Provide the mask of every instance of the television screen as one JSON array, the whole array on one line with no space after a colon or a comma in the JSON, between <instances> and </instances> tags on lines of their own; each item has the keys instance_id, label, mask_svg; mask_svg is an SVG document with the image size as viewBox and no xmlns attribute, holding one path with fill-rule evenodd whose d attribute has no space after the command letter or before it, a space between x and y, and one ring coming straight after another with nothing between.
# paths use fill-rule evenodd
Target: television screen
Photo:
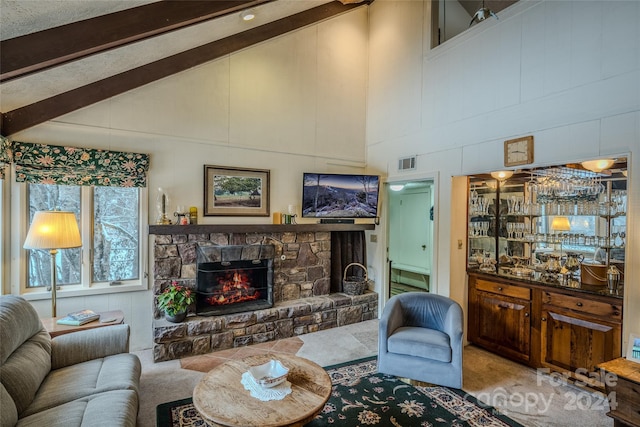
<instances>
[{"instance_id":1,"label":"television screen","mask_svg":"<svg viewBox=\"0 0 640 427\"><path fill-rule=\"evenodd\" d=\"M334 174L303 173L303 182L302 217L311 218L377 218L377 213L380 176L374 175Z\"/></svg>"}]
</instances>

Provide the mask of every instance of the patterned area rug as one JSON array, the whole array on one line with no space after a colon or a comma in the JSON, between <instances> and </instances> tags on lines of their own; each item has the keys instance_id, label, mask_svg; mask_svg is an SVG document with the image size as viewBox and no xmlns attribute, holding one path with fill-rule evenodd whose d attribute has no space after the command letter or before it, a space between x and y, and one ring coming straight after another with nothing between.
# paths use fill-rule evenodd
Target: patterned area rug
<instances>
[{"instance_id":1,"label":"patterned area rug","mask_svg":"<svg viewBox=\"0 0 640 427\"><path fill-rule=\"evenodd\" d=\"M332 380L333 392L322 412L305 427L344 426L370 426L421 427L443 426L522 427L520 424L501 414L493 408L482 405L474 398L463 391L437 386L423 387L406 384L395 377L377 373L376 357L326 368ZM203 427L208 425L193 407L191 397L183 400L157 405L157 427Z\"/></svg>"}]
</instances>

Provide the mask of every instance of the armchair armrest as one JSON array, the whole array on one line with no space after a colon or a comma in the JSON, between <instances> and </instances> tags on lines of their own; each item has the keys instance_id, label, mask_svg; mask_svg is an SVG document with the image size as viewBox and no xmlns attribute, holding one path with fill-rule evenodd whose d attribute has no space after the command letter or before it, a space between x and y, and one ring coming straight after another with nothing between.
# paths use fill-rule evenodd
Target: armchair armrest
<instances>
[{"instance_id":1,"label":"armchair armrest","mask_svg":"<svg viewBox=\"0 0 640 427\"><path fill-rule=\"evenodd\" d=\"M404 319L402 306L398 300L391 299L387 303L379 320L379 351L383 353L387 352L387 339L395 330L403 326L403 321Z\"/></svg>"},{"instance_id":2,"label":"armchair armrest","mask_svg":"<svg viewBox=\"0 0 640 427\"><path fill-rule=\"evenodd\" d=\"M450 343L454 360L458 359L462 356L463 326L462 322L463 318L462 308L457 303L451 305L448 310L445 318L444 331L450 338ZM461 365L462 361L460 360L455 361Z\"/></svg>"},{"instance_id":3,"label":"armchair armrest","mask_svg":"<svg viewBox=\"0 0 640 427\"><path fill-rule=\"evenodd\" d=\"M80 331L58 336L52 339L51 362L51 370L56 369L91 360L121 353L127 353L129 350L129 325L116 325Z\"/></svg>"}]
</instances>

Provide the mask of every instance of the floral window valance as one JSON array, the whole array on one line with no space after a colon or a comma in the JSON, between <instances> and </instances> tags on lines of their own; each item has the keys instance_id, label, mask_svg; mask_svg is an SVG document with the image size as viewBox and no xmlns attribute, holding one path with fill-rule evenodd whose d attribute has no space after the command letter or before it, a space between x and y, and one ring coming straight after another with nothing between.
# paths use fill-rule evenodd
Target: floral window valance
<instances>
[{"instance_id":1,"label":"floral window valance","mask_svg":"<svg viewBox=\"0 0 640 427\"><path fill-rule=\"evenodd\" d=\"M12 155L11 145L10 141L6 138L0 135L0 179L4 179L5 177L7 166L11 163Z\"/></svg>"},{"instance_id":2,"label":"floral window valance","mask_svg":"<svg viewBox=\"0 0 640 427\"><path fill-rule=\"evenodd\" d=\"M146 187L146 182L149 165L149 156L145 154L81 148L30 143L14 141L12 147L17 182L23 182L43 184L80 185L134 187Z\"/></svg>"}]
</instances>

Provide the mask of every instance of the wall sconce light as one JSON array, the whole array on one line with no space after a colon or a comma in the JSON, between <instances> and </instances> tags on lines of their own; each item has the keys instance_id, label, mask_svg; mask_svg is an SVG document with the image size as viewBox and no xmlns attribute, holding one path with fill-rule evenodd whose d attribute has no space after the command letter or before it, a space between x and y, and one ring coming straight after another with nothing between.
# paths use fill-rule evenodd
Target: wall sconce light
<instances>
[{"instance_id":1,"label":"wall sconce light","mask_svg":"<svg viewBox=\"0 0 640 427\"><path fill-rule=\"evenodd\" d=\"M628 175L628 171L627 170L623 170L625 171L622 171L622 175L625 177L629 176Z\"/></svg>"},{"instance_id":2,"label":"wall sconce light","mask_svg":"<svg viewBox=\"0 0 640 427\"><path fill-rule=\"evenodd\" d=\"M512 177L514 172L509 170L506 170L502 171L494 171L489 174L495 179L501 182L503 182Z\"/></svg>"},{"instance_id":3,"label":"wall sconce light","mask_svg":"<svg viewBox=\"0 0 640 427\"><path fill-rule=\"evenodd\" d=\"M599 173L606 169L608 169L615 163L614 159L599 159L595 160L585 161L581 163L584 168L595 173Z\"/></svg>"},{"instance_id":4,"label":"wall sconce light","mask_svg":"<svg viewBox=\"0 0 640 427\"><path fill-rule=\"evenodd\" d=\"M254 11L251 9L243 11L240 15L241 17L244 21L250 21L254 19L256 15Z\"/></svg>"},{"instance_id":5,"label":"wall sconce light","mask_svg":"<svg viewBox=\"0 0 640 427\"><path fill-rule=\"evenodd\" d=\"M400 191L404 188L404 184L392 184L388 187L393 191Z\"/></svg>"}]
</instances>

